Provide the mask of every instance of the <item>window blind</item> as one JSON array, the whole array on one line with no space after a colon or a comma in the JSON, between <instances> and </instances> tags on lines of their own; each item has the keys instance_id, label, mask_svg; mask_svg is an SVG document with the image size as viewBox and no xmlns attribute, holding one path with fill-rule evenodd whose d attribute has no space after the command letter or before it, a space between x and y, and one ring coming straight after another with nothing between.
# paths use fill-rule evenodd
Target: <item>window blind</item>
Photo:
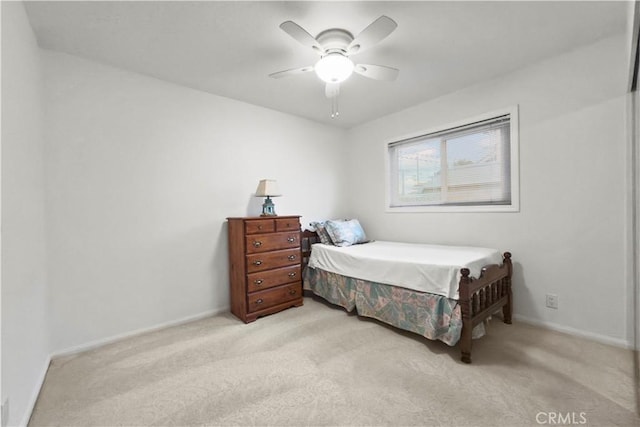
<instances>
[{"instance_id":1,"label":"window blind","mask_svg":"<svg viewBox=\"0 0 640 427\"><path fill-rule=\"evenodd\" d=\"M390 207L443 205L505 205L511 203L510 131L510 116L509 114L390 143L388 147L389 154L390 188Z\"/></svg>"}]
</instances>

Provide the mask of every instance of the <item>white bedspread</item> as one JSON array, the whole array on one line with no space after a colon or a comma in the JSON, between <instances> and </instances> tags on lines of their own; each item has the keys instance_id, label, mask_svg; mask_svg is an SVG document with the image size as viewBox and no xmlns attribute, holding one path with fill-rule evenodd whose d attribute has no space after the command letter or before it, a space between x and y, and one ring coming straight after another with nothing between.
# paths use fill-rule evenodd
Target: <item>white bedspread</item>
<instances>
[{"instance_id":1,"label":"white bedspread","mask_svg":"<svg viewBox=\"0 0 640 427\"><path fill-rule=\"evenodd\" d=\"M490 264L502 264L502 256L498 250L485 248L419 244L378 241L345 247L338 247L318 243L313 245L309 265L311 267L346 276L440 295L458 300L458 285L460 278L460 269L466 266L471 272L471 276L478 277L483 267Z\"/></svg>"}]
</instances>

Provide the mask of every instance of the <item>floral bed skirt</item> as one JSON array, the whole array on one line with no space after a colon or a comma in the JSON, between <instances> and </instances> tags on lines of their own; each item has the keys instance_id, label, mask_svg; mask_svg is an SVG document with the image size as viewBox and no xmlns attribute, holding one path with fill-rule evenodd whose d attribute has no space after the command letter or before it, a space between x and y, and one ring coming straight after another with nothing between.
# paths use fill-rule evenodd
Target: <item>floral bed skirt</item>
<instances>
[{"instance_id":1,"label":"floral bed skirt","mask_svg":"<svg viewBox=\"0 0 640 427\"><path fill-rule=\"evenodd\" d=\"M455 345L460 338L462 327L461 311L457 301L442 296L409 290L405 288L367 281L344 276L318 269L307 267L304 274L304 288L311 291L329 302L344 307L348 312L356 308L359 315L376 319L396 327L419 334L429 339L442 341L451 346ZM483 327L482 331L474 330L474 335L481 335L485 332Z\"/></svg>"}]
</instances>

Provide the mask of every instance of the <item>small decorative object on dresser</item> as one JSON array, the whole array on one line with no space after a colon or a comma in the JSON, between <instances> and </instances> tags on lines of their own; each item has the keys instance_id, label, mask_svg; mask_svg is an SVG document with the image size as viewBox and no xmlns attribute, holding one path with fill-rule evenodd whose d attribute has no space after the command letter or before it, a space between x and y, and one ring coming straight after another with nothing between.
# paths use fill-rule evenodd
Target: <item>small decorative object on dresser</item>
<instances>
[{"instance_id":1,"label":"small decorative object on dresser","mask_svg":"<svg viewBox=\"0 0 640 427\"><path fill-rule=\"evenodd\" d=\"M277 312L293 306L303 306L303 298L301 277L300 216L280 216L272 218L252 217L228 218L230 293L232 313L246 323L254 321L259 317Z\"/></svg>"},{"instance_id":2,"label":"small decorative object on dresser","mask_svg":"<svg viewBox=\"0 0 640 427\"><path fill-rule=\"evenodd\" d=\"M279 188L275 180L264 179L260 181L255 194L256 197L266 197L264 204L262 206L262 216L276 216L275 207L270 197L277 197L281 195Z\"/></svg>"}]
</instances>

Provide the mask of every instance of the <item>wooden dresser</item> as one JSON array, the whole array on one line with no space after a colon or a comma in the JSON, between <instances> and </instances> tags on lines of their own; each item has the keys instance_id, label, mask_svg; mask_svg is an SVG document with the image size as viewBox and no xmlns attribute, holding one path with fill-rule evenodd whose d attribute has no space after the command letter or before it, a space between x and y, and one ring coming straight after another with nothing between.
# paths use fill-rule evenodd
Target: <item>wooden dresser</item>
<instances>
[{"instance_id":1,"label":"wooden dresser","mask_svg":"<svg viewBox=\"0 0 640 427\"><path fill-rule=\"evenodd\" d=\"M246 323L255 321L257 317L275 313L290 307L303 305L303 297L301 275L300 216L276 216L272 217L254 217L228 218L230 292L231 312Z\"/></svg>"}]
</instances>

